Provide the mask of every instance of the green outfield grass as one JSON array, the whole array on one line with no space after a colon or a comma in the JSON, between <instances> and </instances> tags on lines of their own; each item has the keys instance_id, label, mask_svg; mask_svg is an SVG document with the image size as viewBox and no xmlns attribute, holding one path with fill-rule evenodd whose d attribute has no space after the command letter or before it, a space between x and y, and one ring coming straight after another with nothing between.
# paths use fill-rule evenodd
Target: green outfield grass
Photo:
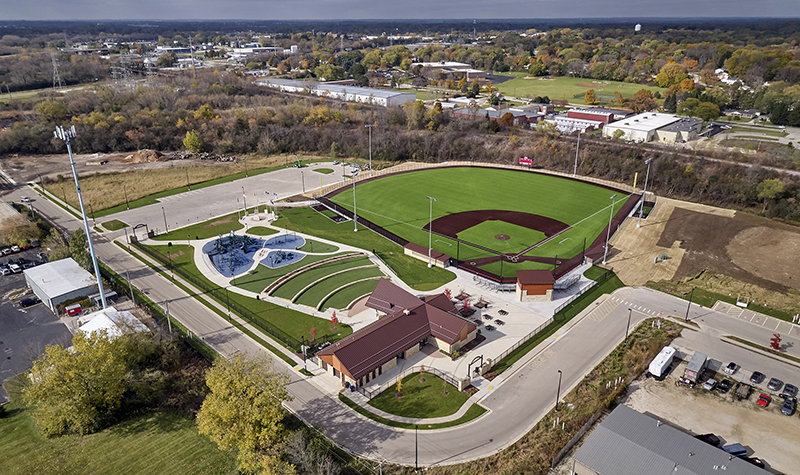
<instances>
[{"instance_id":1,"label":"green outfield grass","mask_svg":"<svg viewBox=\"0 0 800 475\"><path fill-rule=\"evenodd\" d=\"M613 96L614 92L618 92L625 98L629 98L643 88L654 92L659 91L663 96L666 89L657 87L653 87L630 83L611 81L599 81L595 85L592 78L555 77L549 80L544 80L538 77L529 79L524 79L529 76L525 73L507 73L517 78L495 85L502 94L518 97L525 97L546 96L553 100L567 100L572 103L585 103L583 98L572 98L577 94L583 94L590 89L594 89L596 96ZM592 87L582 86L577 84L592 84ZM609 106L614 106L614 104L605 104Z\"/></svg>"},{"instance_id":2,"label":"green outfield grass","mask_svg":"<svg viewBox=\"0 0 800 475\"><path fill-rule=\"evenodd\" d=\"M572 227L545 244L528 252L530 256L552 257L559 256L567 258L582 252L585 239L588 246L608 224L612 195L617 195L614 201L615 213L629 196L588 183L547 175L500 169L469 167L456 167L424 170L385 177L358 185L356 191L359 215L410 241L427 247L429 235L423 228L429 221L430 203L427 196L435 198L432 209L433 220L449 214L482 209L509 210L536 214L558 220ZM498 225L499 232L493 231L491 224L485 223L461 233L470 236L472 243L500 252L507 248L519 252L541 240L541 234L520 226L506 224ZM458 243L446 237L434 235L432 248L461 260L473 259L495 255L481 249ZM503 276L513 276L516 270L549 268L546 264L526 262L510 265L507 261L503 266ZM333 197L332 201L352 210L353 190L348 188ZM488 265L482 269L500 274L500 262ZM507 234L512 238L508 241L494 239L494 234ZM527 244L513 247L509 242Z\"/></svg>"},{"instance_id":3,"label":"green outfield grass","mask_svg":"<svg viewBox=\"0 0 800 475\"><path fill-rule=\"evenodd\" d=\"M323 174L330 174L334 172L334 170L330 168L316 168L318 169L313 169L312 171Z\"/></svg>"}]
</instances>

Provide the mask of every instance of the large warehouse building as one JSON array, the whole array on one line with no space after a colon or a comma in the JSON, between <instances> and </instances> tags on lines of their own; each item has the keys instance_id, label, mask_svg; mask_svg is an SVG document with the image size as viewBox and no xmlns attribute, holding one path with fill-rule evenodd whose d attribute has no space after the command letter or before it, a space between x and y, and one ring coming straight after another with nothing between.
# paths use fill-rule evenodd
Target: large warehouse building
<instances>
[{"instance_id":1,"label":"large warehouse building","mask_svg":"<svg viewBox=\"0 0 800 475\"><path fill-rule=\"evenodd\" d=\"M24 274L27 284L44 304L54 312L60 303L80 297L86 297L98 292L97 281L94 276L82 268L70 257L24 270Z\"/></svg>"},{"instance_id":2,"label":"large warehouse building","mask_svg":"<svg viewBox=\"0 0 800 475\"><path fill-rule=\"evenodd\" d=\"M622 131L621 139L640 142L646 142L657 141L671 143L693 140L698 136L702 127L702 120L697 118L685 117L669 114L648 112L633 116L603 126L603 136L613 138L617 131Z\"/></svg>"},{"instance_id":3,"label":"large warehouse building","mask_svg":"<svg viewBox=\"0 0 800 475\"><path fill-rule=\"evenodd\" d=\"M384 106L401 106L407 102L416 100L416 94L383 89L367 88L337 84L320 83L277 78L256 81L261 85L281 90L285 92L304 93L352 102L366 103Z\"/></svg>"}]
</instances>

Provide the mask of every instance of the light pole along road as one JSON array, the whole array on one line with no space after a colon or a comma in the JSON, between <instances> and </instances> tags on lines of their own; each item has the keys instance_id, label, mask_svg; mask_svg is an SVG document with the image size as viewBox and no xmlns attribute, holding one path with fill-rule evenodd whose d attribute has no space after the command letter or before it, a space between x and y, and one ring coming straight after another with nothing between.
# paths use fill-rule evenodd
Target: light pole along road
<instances>
[{"instance_id":1,"label":"light pole along road","mask_svg":"<svg viewBox=\"0 0 800 475\"><path fill-rule=\"evenodd\" d=\"M492 382L496 385L480 402L489 412L470 423L436 431L419 430L417 443L415 431L389 427L364 418L321 390L307 378L286 364L172 283L102 236L97 236L97 254L102 261L120 275L130 274L133 285L158 304L170 303L170 314L225 357L240 352L263 352L290 375L288 390L293 399L285 406L310 424L320 427L328 437L352 453L405 465L413 465L416 458L420 466L458 463L485 457L500 451L526 434L554 405L557 393L554 377L560 370L563 376L562 394L566 394L617 345L623 341L630 307L634 326L647 317L663 313L682 317L686 301L646 289L623 288L579 316ZM80 227L80 222L53 203L39 198L36 207L57 225L71 231ZM709 310L693 306L689 318L707 314ZM35 196L34 192L23 188L15 194ZM105 233L114 236L119 233Z\"/></svg>"}]
</instances>

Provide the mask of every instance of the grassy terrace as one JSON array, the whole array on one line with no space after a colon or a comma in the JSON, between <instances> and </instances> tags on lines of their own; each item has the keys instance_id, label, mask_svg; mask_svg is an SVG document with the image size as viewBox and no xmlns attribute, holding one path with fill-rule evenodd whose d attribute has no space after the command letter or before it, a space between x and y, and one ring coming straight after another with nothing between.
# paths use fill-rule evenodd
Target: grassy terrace
<instances>
[{"instance_id":1,"label":"grassy terrace","mask_svg":"<svg viewBox=\"0 0 800 475\"><path fill-rule=\"evenodd\" d=\"M261 292L270 284L290 272L310 264L339 255L344 255L345 253L330 255L307 255L300 261L286 266L273 269L262 265L259 265L252 274L240 277L236 279L235 285L240 288L254 292Z\"/></svg>"},{"instance_id":2,"label":"grassy terrace","mask_svg":"<svg viewBox=\"0 0 800 475\"><path fill-rule=\"evenodd\" d=\"M369 258L365 257L357 257L340 260L322 265L304 272L290 279L278 287L272 295L291 300L298 292L310 284L333 273L352 268L371 264Z\"/></svg>"},{"instance_id":3,"label":"grassy terrace","mask_svg":"<svg viewBox=\"0 0 800 475\"><path fill-rule=\"evenodd\" d=\"M228 292L227 298L233 303L237 303L266 323L275 327L295 339L300 340L303 336L308 337L312 324L317 330L317 339L321 341L328 339L334 341L342 338L352 333L352 329L346 324L339 324L337 332L333 332L326 320L322 319L264 301L240 295L234 292ZM193 252L193 247L184 245L175 245L171 247L163 246L153 246L149 249L161 255L161 261L168 264L167 252L169 251L173 265L192 275L197 279L205 281L209 287L220 288L204 277L197 268L192 258ZM219 304L225 305L226 301L218 299Z\"/></svg>"},{"instance_id":4,"label":"grassy terrace","mask_svg":"<svg viewBox=\"0 0 800 475\"><path fill-rule=\"evenodd\" d=\"M297 250L305 252L316 253L330 253L338 251L340 247L326 243L310 239L306 239L306 243Z\"/></svg>"},{"instance_id":5,"label":"grassy terrace","mask_svg":"<svg viewBox=\"0 0 800 475\"><path fill-rule=\"evenodd\" d=\"M349 221L338 224L323 216L309 208L280 210L280 219L273 223L274 225L354 246L368 250L374 250L381 259L406 283L417 290L426 291L437 288L453 280L456 276L451 272L438 268L428 269L426 263L403 254L403 249L390 241L375 233L363 228L357 233L353 233L353 223Z\"/></svg>"},{"instance_id":6,"label":"grassy terrace","mask_svg":"<svg viewBox=\"0 0 800 475\"><path fill-rule=\"evenodd\" d=\"M369 401L370 405L385 412L400 416L415 418L430 418L447 416L456 413L469 397L435 375L428 373L413 373L402 379L402 397L396 397L397 390L396 386L389 387L376 397Z\"/></svg>"},{"instance_id":7,"label":"grassy terrace","mask_svg":"<svg viewBox=\"0 0 800 475\"><path fill-rule=\"evenodd\" d=\"M351 285L339 292L331 296L325 303L325 308L331 308L342 309L346 308L356 299L364 296L372 292L377 284L377 280L370 280Z\"/></svg>"},{"instance_id":8,"label":"grassy terrace","mask_svg":"<svg viewBox=\"0 0 800 475\"><path fill-rule=\"evenodd\" d=\"M321 281L315 284L301 294L297 301L298 303L314 307L317 307L323 298L335 290L354 282L368 278L379 277L384 275L379 268L375 267L352 270ZM358 296L353 293L349 292L349 286L337 291L348 295L350 302ZM326 304L322 309L329 308ZM372 284L374 285L378 284L376 280Z\"/></svg>"},{"instance_id":9,"label":"grassy terrace","mask_svg":"<svg viewBox=\"0 0 800 475\"><path fill-rule=\"evenodd\" d=\"M114 219L116 220L112 220L108 221L102 223L102 226L108 230L113 231L119 230L129 226L129 225L119 220Z\"/></svg>"},{"instance_id":10,"label":"grassy terrace","mask_svg":"<svg viewBox=\"0 0 800 475\"><path fill-rule=\"evenodd\" d=\"M344 393L339 393L339 399L350 408L362 415L377 422L393 427L408 429L433 430L446 428L464 424L477 418L484 414L487 410L477 404L472 404L465 414L460 418L456 420L437 424L420 424L417 426L414 424L398 422L383 418L374 414L367 409L350 400ZM473 472L477 474L482 472Z\"/></svg>"},{"instance_id":11,"label":"grassy terrace","mask_svg":"<svg viewBox=\"0 0 800 475\"><path fill-rule=\"evenodd\" d=\"M0 420L0 473L7 475L26 475L34 473L49 473L85 475L104 474L152 474L156 463L158 474L214 474L225 475L236 471L237 462L234 453L220 451L208 438L199 434L193 419L170 413L150 413L138 416L95 434L84 436L65 436L47 440L39 435L26 407L21 400L22 374L7 382L5 386L11 397L11 402L7 407L10 415Z\"/></svg>"}]
</instances>

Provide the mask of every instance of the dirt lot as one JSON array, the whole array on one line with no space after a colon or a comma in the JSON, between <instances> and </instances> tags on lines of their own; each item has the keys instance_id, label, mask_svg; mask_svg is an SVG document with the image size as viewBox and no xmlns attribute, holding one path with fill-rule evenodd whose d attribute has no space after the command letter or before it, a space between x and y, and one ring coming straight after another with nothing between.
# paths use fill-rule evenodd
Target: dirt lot
<instances>
[{"instance_id":1,"label":"dirt lot","mask_svg":"<svg viewBox=\"0 0 800 475\"><path fill-rule=\"evenodd\" d=\"M780 413L781 400L776 397L768 408L762 408L754 403L758 395L754 393L749 400L737 402L731 392L722 396L715 391L710 392L698 387L694 389L676 387L673 375L683 373L683 364L663 382L648 379L635 382L625 404L643 413L649 413L695 434L713 433L722 438L725 444L739 443L752 449L754 456L761 458L773 469L785 473L795 473L800 464L800 419L796 416L788 417Z\"/></svg>"},{"instance_id":2,"label":"dirt lot","mask_svg":"<svg viewBox=\"0 0 800 475\"><path fill-rule=\"evenodd\" d=\"M727 278L712 278L706 287L717 292L744 292L757 295L759 289L788 296L794 302L800 298L800 267L789 256L796 256L800 250L800 228L745 213L659 197L657 207L638 229L634 218L627 220L612 241L609 264L627 285L643 285L650 281L693 279L702 273L722 275ZM668 256L667 260L654 264L654 258L662 253ZM702 278L692 284L699 286L705 284Z\"/></svg>"}]
</instances>

